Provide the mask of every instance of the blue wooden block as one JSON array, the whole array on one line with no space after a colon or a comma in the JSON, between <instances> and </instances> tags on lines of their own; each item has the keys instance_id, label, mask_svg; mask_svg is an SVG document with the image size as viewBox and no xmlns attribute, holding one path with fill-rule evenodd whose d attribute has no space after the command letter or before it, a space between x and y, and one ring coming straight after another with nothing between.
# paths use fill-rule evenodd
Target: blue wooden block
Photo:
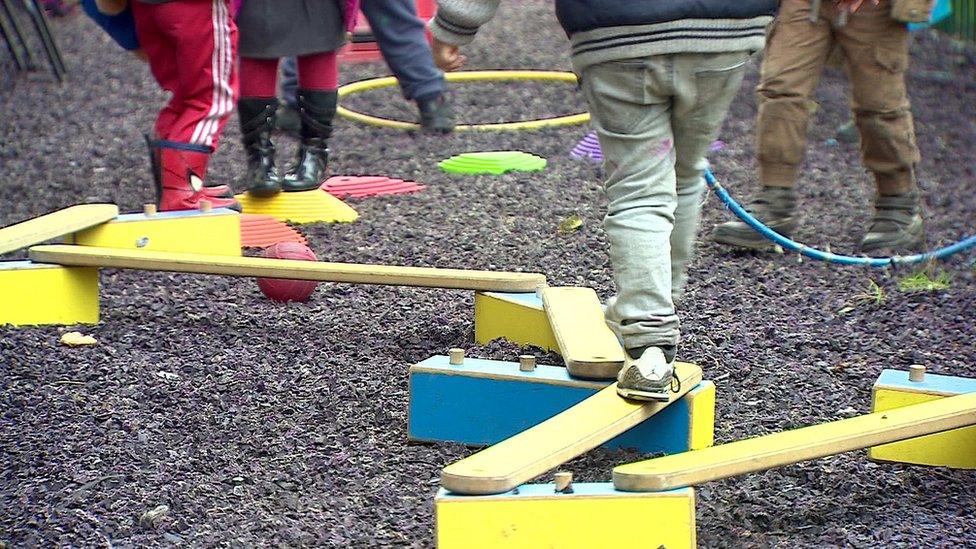
<instances>
[{"instance_id":1,"label":"blue wooden block","mask_svg":"<svg viewBox=\"0 0 976 549\"><path fill-rule=\"evenodd\" d=\"M454 442L477 446L494 444L546 420L601 390L609 382L580 380L570 377L564 367L540 365L532 372L521 372L517 363L468 358L460 365L450 365L447 356L434 356L410 368L410 399L408 435L411 440L423 441ZM715 387L711 381L704 381L684 397L649 419L605 444L609 449L632 448L645 453L677 453L709 446L713 443Z\"/></svg>"}]
</instances>

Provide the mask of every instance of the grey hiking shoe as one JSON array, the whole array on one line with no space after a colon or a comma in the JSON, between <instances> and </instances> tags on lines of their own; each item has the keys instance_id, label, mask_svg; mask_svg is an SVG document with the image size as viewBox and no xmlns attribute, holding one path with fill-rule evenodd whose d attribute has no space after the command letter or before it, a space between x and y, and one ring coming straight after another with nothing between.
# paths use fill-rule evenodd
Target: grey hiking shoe
<instances>
[{"instance_id":1,"label":"grey hiking shoe","mask_svg":"<svg viewBox=\"0 0 976 549\"><path fill-rule=\"evenodd\" d=\"M758 197L752 200L746 208L748 212L771 229L783 236L789 237L796 226L796 218L794 212L796 201L794 192L792 188L773 187L768 186L763 188ZM714 226L712 234L712 240L720 244L759 250L770 250L775 244L753 229L743 221L737 219Z\"/></svg>"},{"instance_id":2,"label":"grey hiking shoe","mask_svg":"<svg viewBox=\"0 0 976 549\"><path fill-rule=\"evenodd\" d=\"M621 397L635 400L658 401L666 401L670 399L672 389L674 366L675 346L653 346L642 349L628 349L625 355L625 364L618 374L617 391ZM633 354L639 355L635 361Z\"/></svg>"},{"instance_id":3,"label":"grey hiking shoe","mask_svg":"<svg viewBox=\"0 0 976 549\"><path fill-rule=\"evenodd\" d=\"M861 251L867 253L881 249L889 249L903 251L921 251L925 244L925 234L923 218L921 214L920 195L916 190L902 195L886 196L879 195L875 202L875 214L870 226L862 241Z\"/></svg>"}]
</instances>

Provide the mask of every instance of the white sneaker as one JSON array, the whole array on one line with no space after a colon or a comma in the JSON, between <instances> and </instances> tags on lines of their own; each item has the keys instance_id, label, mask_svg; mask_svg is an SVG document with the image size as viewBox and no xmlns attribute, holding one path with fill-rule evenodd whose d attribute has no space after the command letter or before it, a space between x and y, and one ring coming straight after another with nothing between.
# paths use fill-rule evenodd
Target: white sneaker
<instances>
[{"instance_id":1,"label":"white sneaker","mask_svg":"<svg viewBox=\"0 0 976 549\"><path fill-rule=\"evenodd\" d=\"M660 347L652 346L647 348L637 360L630 358L629 354L625 354L625 364L618 374L617 393L623 397L636 400L667 401L671 398L674 367L673 358L670 362Z\"/></svg>"}]
</instances>

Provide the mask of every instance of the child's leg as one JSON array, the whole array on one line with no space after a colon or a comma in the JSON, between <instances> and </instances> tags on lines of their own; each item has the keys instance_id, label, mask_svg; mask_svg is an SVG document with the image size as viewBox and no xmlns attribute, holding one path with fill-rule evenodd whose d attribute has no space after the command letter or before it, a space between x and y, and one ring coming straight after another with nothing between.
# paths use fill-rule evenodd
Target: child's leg
<instances>
[{"instance_id":1,"label":"child's leg","mask_svg":"<svg viewBox=\"0 0 976 549\"><path fill-rule=\"evenodd\" d=\"M297 161L287 172L282 186L285 191L300 191L318 188L324 180L328 164L328 156L327 139L331 136L333 119L336 111L337 99L338 72L335 51L297 57L299 88L297 94L297 102L301 126L300 132L301 142Z\"/></svg>"},{"instance_id":2,"label":"child's leg","mask_svg":"<svg viewBox=\"0 0 976 549\"><path fill-rule=\"evenodd\" d=\"M338 86L338 66L335 52L325 52L297 57L299 88L304 90L321 91L335 91Z\"/></svg>"},{"instance_id":3,"label":"child's leg","mask_svg":"<svg viewBox=\"0 0 976 549\"><path fill-rule=\"evenodd\" d=\"M260 59L240 57L240 97L245 98L274 98L278 95L276 89L277 83L279 59Z\"/></svg>"},{"instance_id":4,"label":"child's leg","mask_svg":"<svg viewBox=\"0 0 976 549\"><path fill-rule=\"evenodd\" d=\"M706 155L711 144L717 136L730 104L740 88L749 54L745 51L722 54L687 54L675 56L675 104L671 122L675 140L677 196L674 229L671 239L672 259L672 299L680 299L687 281L687 265L693 255L705 185L703 174L708 165Z\"/></svg>"},{"instance_id":5,"label":"child's leg","mask_svg":"<svg viewBox=\"0 0 976 549\"><path fill-rule=\"evenodd\" d=\"M204 146L213 148L233 108L238 89L236 61L237 28L230 16L227 0L182 0L153 6L157 26L175 47L178 71L178 86L181 112L173 122L168 134L161 137L170 141Z\"/></svg>"},{"instance_id":6,"label":"child's leg","mask_svg":"<svg viewBox=\"0 0 976 549\"><path fill-rule=\"evenodd\" d=\"M141 49L145 52L152 74L162 89L171 92L171 96L166 106L160 111L155 124L153 139L167 138L170 129L181 113L183 100L180 94L175 46L156 23L154 6L138 2L133 2L133 17Z\"/></svg>"},{"instance_id":7,"label":"child's leg","mask_svg":"<svg viewBox=\"0 0 976 549\"><path fill-rule=\"evenodd\" d=\"M679 324L671 298L671 268L670 239L674 220L675 198L674 156L669 89L670 60L666 55L639 60L603 63L586 68L582 77L583 88L597 131L604 156L607 175L605 186L609 201L604 225L610 245L610 256L618 298L610 305L607 314L609 324L622 338L627 349L632 350L652 346L675 346L678 340Z\"/></svg>"},{"instance_id":8,"label":"child's leg","mask_svg":"<svg viewBox=\"0 0 976 549\"><path fill-rule=\"evenodd\" d=\"M243 181L249 193L255 196L268 197L281 191L280 177L275 162L275 149L271 136L274 129L278 102L276 94L276 87L279 59L266 59L240 58L241 86L241 97L238 103L238 116L240 123L243 147L247 157L247 170Z\"/></svg>"}]
</instances>

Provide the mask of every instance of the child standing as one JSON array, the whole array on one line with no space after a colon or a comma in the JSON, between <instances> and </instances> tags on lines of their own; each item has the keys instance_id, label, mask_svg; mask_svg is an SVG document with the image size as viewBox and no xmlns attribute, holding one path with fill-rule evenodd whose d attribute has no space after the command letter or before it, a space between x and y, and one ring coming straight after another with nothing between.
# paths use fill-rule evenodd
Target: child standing
<instances>
[{"instance_id":1,"label":"child standing","mask_svg":"<svg viewBox=\"0 0 976 549\"><path fill-rule=\"evenodd\" d=\"M336 51L344 44L346 27L351 25L356 3L345 1L343 6L336 0L245 0L237 19L240 30L241 96L238 107L243 142L248 162L246 181L249 192L257 196L270 196L280 191L302 191L318 188L324 178L328 162L327 140L331 135L333 118L336 113L338 77ZM300 133L301 141L297 160L281 178L275 164L275 149L271 139L278 104L277 93L278 64L281 57L297 56L299 79L297 102L301 125Z\"/></svg>"},{"instance_id":2,"label":"child standing","mask_svg":"<svg viewBox=\"0 0 976 549\"><path fill-rule=\"evenodd\" d=\"M150 140L154 179L156 183L158 208L163 211L197 209L203 201L209 201L213 207L239 207L226 186L208 188L204 184L208 163L233 107L237 91L236 51L237 43L237 29L230 12L229 0L135 0L131 5L139 46L146 55L153 75L162 88L172 93L171 99L159 114L155 126L155 138Z\"/></svg>"},{"instance_id":3,"label":"child standing","mask_svg":"<svg viewBox=\"0 0 976 549\"><path fill-rule=\"evenodd\" d=\"M627 359L618 376L617 390L623 397L646 400L668 399L680 325L674 304L686 283L685 269L693 251L704 185L705 156L742 81L748 55L764 47L765 29L777 7L777 0L673 0L667 1L555 0L556 15L571 41L573 65L581 81L605 159L609 204L604 223L618 296L608 304L607 322L624 342ZM492 19L500 0L439 0L439 9L430 26L434 36L434 58L443 69L454 68L464 62L457 46L471 43L480 26Z\"/></svg>"}]
</instances>

